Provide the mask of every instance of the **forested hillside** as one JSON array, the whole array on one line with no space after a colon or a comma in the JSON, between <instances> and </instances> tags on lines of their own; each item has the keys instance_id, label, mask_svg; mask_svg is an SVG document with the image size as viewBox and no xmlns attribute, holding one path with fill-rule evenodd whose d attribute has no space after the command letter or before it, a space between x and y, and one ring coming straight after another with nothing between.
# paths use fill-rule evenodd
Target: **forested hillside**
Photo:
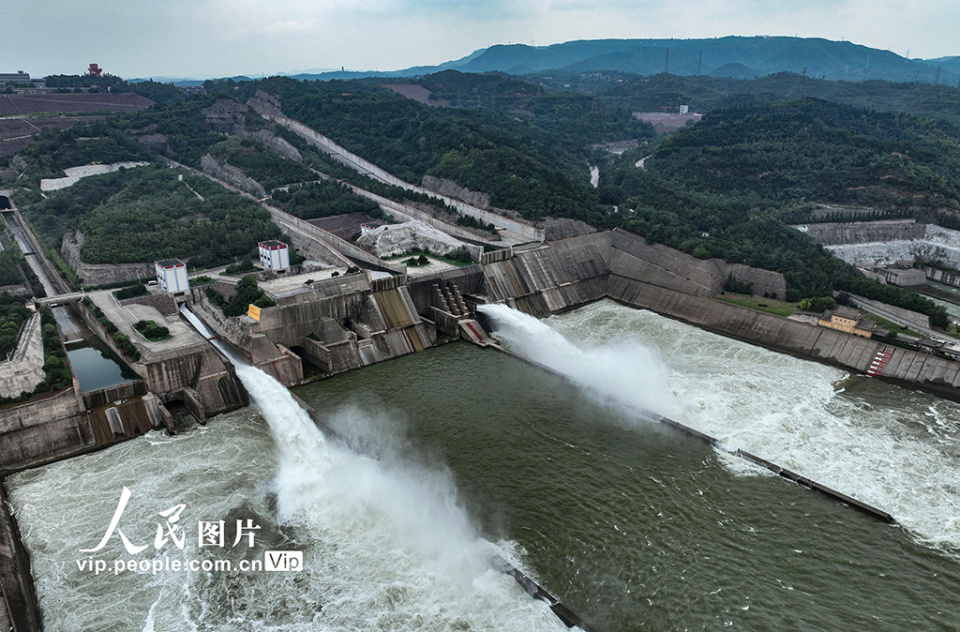
<instances>
[{"instance_id":1,"label":"forested hillside","mask_svg":"<svg viewBox=\"0 0 960 632\"><path fill-rule=\"evenodd\" d=\"M57 247L59 240L79 228L87 238L82 249L83 261L90 263L125 263L191 257L191 265L201 267L230 263L254 250L258 241L280 237L280 230L269 220L269 214L257 204L202 177L161 166L134 169L82 180L69 189L61 191L40 202L24 207L22 211L50 246Z\"/></svg>"},{"instance_id":2,"label":"forested hillside","mask_svg":"<svg viewBox=\"0 0 960 632\"><path fill-rule=\"evenodd\" d=\"M548 81L539 79L547 90L572 89L597 95L606 106L626 108L636 111L660 111L665 108L673 110L681 104L689 105L691 111L704 112L727 107L735 96L748 94L770 103L786 99L813 98L873 110L905 113L960 125L960 90L953 86L918 83L900 83L878 80L858 82L824 80L796 73L781 72L754 79L736 79L699 76L691 77L664 74L648 77L625 75L611 75L605 78L587 75L553 77Z\"/></svg>"},{"instance_id":3,"label":"forested hillside","mask_svg":"<svg viewBox=\"0 0 960 632\"><path fill-rule=\"evenodd\" d=\"M37 136L34 141L17 154L25 176L37 186L40 179L62 177L64 169L88 164L148 160L154 155L128 134L110 122L104 121L81 125L65 130L46 130Z\"/></svg>"},{"instance_id":4,"label":"forested hillside","mask_svg":"<svg viewBox=\"0 0 960 632\"><path fill-rule=\"evenodd\" d=\"M286 115L301 121L407 181L418 183L425 174L450 179L468 188L488 193L494 206L517 211L529 219L537 220L549 215L573 217L602 224L607 221L588 179L589 143L652 136L651 129L624 112L589 111L575 95L566 100L548 96L544 111L525 116L474 110L429 108L376 86L359 82L300 83L282 79L271 79L243 87L248 93L259 88L278 97Z\"/></svg>"},{"instance_id":5,"label":"forested hillside","mask_svg":"<svg viewBox=\"0 0 960 632\"><path fill-rule=\"evenodd\" d=\"M594 86L595 94L556 91L558 85L503 76L444 72L415 79L438 98L462 107L428 107L368 81L299 82L281 77L246 83L208 82L211 95L111 119L103 124L45 136L18 158L28 184L70 165L164 156L199 169L207 154L219 165L238 169L290 213L309 218L344 212L375 212L373 206L315 171L347 180L388 197L410 200L411 194L365 179L243 105L259 89L278 97L284 112L407 181L417 183L430 174L489 195L493 206L514 210L533 221L549 216L579 218L599 228L620 226L702 258L715 257L784 272L792 298L823 296L842 288L934 314L933 306L913 294L868 281L787 223L804 220L814 204L868 205L891 217L911 217L955 227L960 221L960 132L950 124L897 112L879 112L813 98L784 100L776 94L819 90L855 103L916 103L933 95L946 101L957 91L941 86L914 87L913 92L887 84L837 85L784 74L749 84L664 76L646 79L585 75L575 87ZM172 170L153 169L140 176L121 174L91 180L26 209L33 222L53 240L80 227L88 237L84 260L115 262L197 254L204 263L224 262L265 237L270 227L252 204L204 189L204 179L184 176L205 202L165 175ZM701 123L656 140L651 127L630 115L638 99L654 110L697 98L710 105ZM638 146L620 156L594 149L594 145L629 139ZM599 188L589 186L589 164L600 164ZM130 235L144 235L142 249Z\"/></svg>"},{"instance_id":6,"label":"forested hillside","mask_svg":"<svg viewBox=\"0 0 960 632\"><path fill-rule=\"evenodd\" d=\"M665 243L704 258L713 257L784 272L792 298L823 295L839 289L868 295L933 314L938 322L946 320L931 304L899 289L872 284L805 235L788 227L787 222L804 221L815 203L868 205L894 217L912 217L954 226L960 209L960 177L957 129L900 114L876 113L811 99L768 104L746 99L737 106L709 114L698 124L659 141L641 169L634 162L648 150L638 150L613 161L601 173L601 196L605 202L619 205L627 227L655 241Z\"/></svg>"},{"instance_id":7,"label":"forested hillside","mask_svg":"<svg viewBox=\"0 0 960 632\"><path fill-rule=\"evenodd\" d=\"M960 209L960 129L901 114L871 112L812 99L787 101L771 105L759 104L747 97L740 105L709 114L698 124L663 140L645 167L654 175L694 190L725 195L750 193L767 205L786 205L809 201L872 206L903 216L950 221Z\"/></svg>"}]
</instances>

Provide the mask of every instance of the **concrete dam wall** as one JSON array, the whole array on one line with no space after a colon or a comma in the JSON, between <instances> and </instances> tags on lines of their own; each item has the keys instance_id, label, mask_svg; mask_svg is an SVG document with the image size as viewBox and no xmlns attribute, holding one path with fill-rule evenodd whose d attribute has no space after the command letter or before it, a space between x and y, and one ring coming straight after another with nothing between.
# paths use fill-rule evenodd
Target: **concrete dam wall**
<instances>
[{"instance_id":1,"label":"concrete dam wall","mask_svg":"<svg viewBox=\"0 0 960 632\"><path fill-rule=\"evenodd\" d=\"M208 300L202 288L195 288L188 298L192 309L213 331L243 353L249 361L290 387L304 382L306 360L329 376L423 350L445 340L470 337L468 323L477 304L502 302L540 318L607 297L640 308L645 308L729 336L865 373L884 344L713 300L729 277L752 285L754 293L780 297L786 291L782 274L714 260L701 260L620 230L580 236L516 251L511 248L484 254L482 263L411 279L404 274L374 280L369 272L278 286L274 307L262 308L259 320L246 316L228 318ZM129 365L141 377L142 391L130 394L139 402L154 397L156 403L107 414L71 393L0 412L0 446L11 458L0 462L0 467L15 468L44 459L64 456L130 436L165 423L164 404L183 404L198 420L245 405L247 397L237 384L232 366L204 339L192 334L176 345L144 347L141 359ZM960 400L960 364L892 347L883 377L906 382ZM83 306L75 309L91 329L120 355L115 343ZM106 393L98 405L112 406Z\"/></svg>"},{"instance_id":2,"label":"concrete dam wall","mask_svg":"<svg viewBox=\"0 0 960 632\"><path fill-rule=\"evenodd\" d=\"M784 279L776 273L697 259L658 245L647 244L643 239L622 230L561 241L484 266L484 294L493 302L505 302L529 314L542 317L604 297L666 315L715 332L865 374L881 350L891 354L881 377L920 387L947 398L960 400L960 363L955 362L734 305L711 299L722 287L725 273L754 284L754 293L765 288L769 294L780 290Z\"/></svg>"},{"instance_id":3,"label":"concrete dam wall","mask_svg":"<svg viewBox=\"0 0 960 632\"><path fill-rule=\"evenodd\" d=\"M889 351L891 356L881 377L918 386L949 399L960 400L960 363L885 344L880 342L700 297L617 277L609 281L609 297L635 307L649 309L719 333L771 348L865 373L880 351Z\"/></svg>"}]
</instances>

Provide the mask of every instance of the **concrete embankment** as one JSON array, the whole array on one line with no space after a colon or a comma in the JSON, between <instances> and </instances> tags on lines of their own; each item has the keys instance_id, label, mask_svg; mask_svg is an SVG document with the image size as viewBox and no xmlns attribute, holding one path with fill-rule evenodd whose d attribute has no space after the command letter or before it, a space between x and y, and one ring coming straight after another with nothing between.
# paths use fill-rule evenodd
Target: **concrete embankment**
<instances>
[{"instance_id":1,"label":"concrete embankment","mask_svg":"<svg viewBox=\"0 0 960 632\"><path fill-rule=\"evenodd\" d=\"M951 361L840 332L700 297L693 296L633 280L611 277L609 284L609 297L629 305L647 309L732 337L859 372L866 373L879 352L887 349L891 354L881 377L923 389L949 399L960 401L960 363Z\"/></svg>"},{"instance_id":2,"label":"concrete embankment","mask_svg":"<svg viewBox=\"0 0 960 632\"><path fill-rule=\"evenodd\" d=\"M782 274L709 260L705 262L665 247L646 243L643 239L621 230L555 242L511 257L497 253L485 256L483 296L492 302L505 302L520 310L540 318L606 297L632 306L647 309L728 336L866 374L880 351L890 350L890 358L879 377L922 389L960 402L960 363L792 320L713 300L728 276L754 284L755 291L777 294L784 287Z\"/></svg>"},{"instance_id":3,"label":"concrete embankment","mask_svg":"<svg viewBox=\"0 0 960 632\"><path fill-rule=\"evenodd\" d=\"M16 209L9 209L2 212L3 217L12 231L27 262L32 268L43 285L47 295L66 293L70 291L69 287L46 257L39 243Z\"/></svg>"},{"instance_id":4,"label":"concrete embankment","mask_svg":"<svg viewBox=\"0 0 960 632\"><path fill-rule=\"evenodd\" d=\"M0 629L15 632L39 632L42 628L41 619L29 566L29 558L22 544L16 521L10 513L5 490L0 481Z\"/></svg>"},{"instance_id":5,"label":"concrete embankment","mask_svg":"<svg viewBox=\"0 0 960 632\"><path fill-rule=\"evenodd\" d=\"M96 438L82 402L72 387L62 391L21 404L8 406L0 409L0 472L8 472L85 451L96 446Z\"/></svg>"},{"instance_id":6,"label":"concrete embankment","mask_svg":"<svg viewBox=\"0 0 960 632\"><path fill-rule=\"evenodd\" d=\"M936 268L924 267L923 270L927 279L932 280L947 285L960 288L960 274L950 271Z\"/></svg>"}]
</instances>

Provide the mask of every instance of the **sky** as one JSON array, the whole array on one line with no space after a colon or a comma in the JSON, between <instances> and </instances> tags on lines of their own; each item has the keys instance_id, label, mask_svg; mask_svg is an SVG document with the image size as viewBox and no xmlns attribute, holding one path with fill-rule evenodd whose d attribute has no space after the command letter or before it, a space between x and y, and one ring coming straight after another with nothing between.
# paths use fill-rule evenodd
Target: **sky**
<instances>
[{"instance_id":1,"label":"sky","mask_svg":"<svg viewBox=\"0 0 960 632\"><path fill-rule=\"evenodd\" d=\"M24 71L37 77L53 74L82 74L90 63L98 63L105 71L125 78L258 76L314 70L396 70L418 65L436 65L496 44L520 43L541 46L577 39L628 38L707 38L731 35L781 35L845 40L911 57L930 58L960 55L960 0L617 0L111 0L0 0L0 72Z\"/></svg>"}]
</instances>

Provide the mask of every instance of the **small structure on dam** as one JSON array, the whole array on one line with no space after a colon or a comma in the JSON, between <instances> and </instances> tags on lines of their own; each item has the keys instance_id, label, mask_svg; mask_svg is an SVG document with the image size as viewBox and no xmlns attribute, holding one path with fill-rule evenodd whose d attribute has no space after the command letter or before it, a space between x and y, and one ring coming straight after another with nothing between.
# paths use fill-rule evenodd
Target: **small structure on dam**
<instances>
[{"instance_id":1,"label":"small structure on dam","mask_svg":"<svg viewBox=\"0 0 960 632\"><path fill-rule=\"evenodd\" d=\"M108 289L86 295L89 306L75 301L80 295L63 296L87 327L129 365L138 378L102 394L61 393L29 414L58 429L39 439L37 423L0 425L0 445L13 446L1 467L13 468L93 447L155 427L173 428L168 409L183 407L199 420L246 405L246 395L236 381L232 364L180 319L176 303L183 302L220 337L228 341L252 363L290 387L318 377L340 373L429 348L441 342L464 338L483 345L487 340L473 316L479 304L504 303L540 318L604 298L662 313L717 332L865 373L881 352L886 353L882 377L916 385L952 399L960 399L960 363L898 347L888 349L870 337L876 330L858 317L839 327L820 327L713 300L730 277L752 288L755 294L783 298L787 286L781 274L717 260L701 260L621 230L590 234L521 249L506 248L481 254L481 262L411 277L401 273L347 268L263 277L260 288L274 305L261 308L256 316L226 317L204 287L193 287L176 299L164 293L120 301ZM148 340L134 325L151 322L169 330L169 339ZM124 400L141 402L130 409L112 403ZM844 316L836 311L822 320L831 322ZM101 407L116 408L115 412L94 412ZM225 292L231 285L218 281Z\"/></svg>"},{"instance_id":2,"label":"small structure on dam","mask_svg":"<svg viewBox=\"0 0 960 632\"><path fill-rule=\"evenodd\" d=\"M156 277L160 288L166 292L172 294L180 293L188 291L190 286L185 263L177 259L162 260L155 263Z\"/></svg>"},{"instance_id":3,"label":"small structure on dam","mask_svg":"<svg viewBox=\"0 0 960 632\"><path fill-rule=\"evenodd\" d=\"M286 272L290 267L289 248L286 243L276 240L268 240L267 242L258 242L258 253L261 266L278 274Z\"/></svg>"},{"instance_id":4,"label":"small structure on dam","mask_svg":"<svg viewBox=\"0 0 960 632\"><path fill-rule=\"evenodd\" d=\"M865 338L869 338L884 331L873 321L864 317L860 310L847 306L839 306L835 309L824 311L818 319L818 326L824 327L841 331Z\"/></svg>"}]
</instances>

